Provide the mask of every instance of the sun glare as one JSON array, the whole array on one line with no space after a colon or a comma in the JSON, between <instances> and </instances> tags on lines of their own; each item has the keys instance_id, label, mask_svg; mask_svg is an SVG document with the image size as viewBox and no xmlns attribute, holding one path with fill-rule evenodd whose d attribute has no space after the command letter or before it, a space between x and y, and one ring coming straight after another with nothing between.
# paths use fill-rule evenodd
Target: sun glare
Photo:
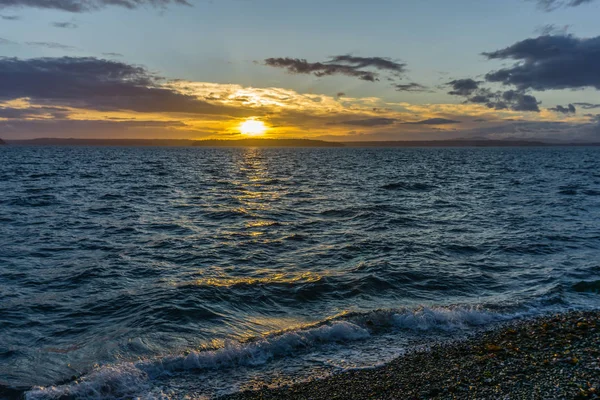
<instances>
[{"instance_id":1,"label":"sun glare","mask_svg":"<svg viewBox=\"0 0 600 400\"><path fill-rule=\"evenodd\" d=\"M253 119L248 119L240 124L239 128L241 133L245 135L253 136L262 135L266 132L267 128L263 121Z\"/></svg>"}]
</instances>

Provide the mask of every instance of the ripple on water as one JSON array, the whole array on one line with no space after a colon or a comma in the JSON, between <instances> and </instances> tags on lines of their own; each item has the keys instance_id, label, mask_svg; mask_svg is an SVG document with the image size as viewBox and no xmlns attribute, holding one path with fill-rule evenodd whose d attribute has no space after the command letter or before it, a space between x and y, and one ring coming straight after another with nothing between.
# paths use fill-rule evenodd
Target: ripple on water
<instances>
[{"instance_id":1,"label":"ripple on water","mask_svg":"<svg viewBox=\"0 0 600 400\"><path fill-rule=\"evenodd\" d=\"M492 313L491 321L530 312L579 306L597 301L600 251L599 240L600 148L457 149L259 149L14 147L0 151L0 361L0 398L13 386L48 385L31 397L67 396L100 388L132 397L144 395L137 389L152 386L154 366L217 366L231 370L236 365L268 364L278 358L297 359L299 371L334 363L355 353L355 359L380 360L377 351L390 346L367 345L397 331L387 343L404 343L408 331L418 336L435 330L434 336L458 326L471 328ZM69 381L74 374L86 376L82 387ZM167 388L174 377L168 374L160 377ZM52 392L51 386L66 379L70 382ZM360 352L354 342L367 343Z\"/></svg>"}]
</instances>

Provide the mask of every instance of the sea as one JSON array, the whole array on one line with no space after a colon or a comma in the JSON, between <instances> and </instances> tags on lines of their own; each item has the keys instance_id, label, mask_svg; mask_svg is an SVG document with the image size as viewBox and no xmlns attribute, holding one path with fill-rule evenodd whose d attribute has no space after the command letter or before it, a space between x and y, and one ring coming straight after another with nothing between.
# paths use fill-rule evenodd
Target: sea
<instances>
[{"instance_id":1,"label":"sea","mask_svg":"<svg viewBox=\"0 0 600 400\"><path fill-rule=\"evenodd\" d=\"M454 148L250 148L29 146L0 146L0 397L37 399L209 399L242 390L280 386L354 369L372 368L415 348L424 348L435 342L466 337L505 322L574 309L597 309L600 304L600 147Z\"/></svg>"}]
</instances>

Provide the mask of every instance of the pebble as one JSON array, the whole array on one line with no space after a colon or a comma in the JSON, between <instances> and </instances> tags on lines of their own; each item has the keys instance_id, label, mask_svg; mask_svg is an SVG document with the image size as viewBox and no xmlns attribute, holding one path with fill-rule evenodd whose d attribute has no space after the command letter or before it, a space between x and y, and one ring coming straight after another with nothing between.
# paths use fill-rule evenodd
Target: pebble
<instances>
[{"instance_id":1,"label":"pebble","mask_svg":"<svg viewBox=\"0 0 600 400\"><path fill-rule=\"evenodd\" d=\"M267 388L225 396L220 400L267 400L408 399L600 399L600 311L571 312L512 323L459 342L433 344L426 350L415 350L381 367L369 370L351 371L326 378L273 389Z\"/></svg>"}]
</instances>

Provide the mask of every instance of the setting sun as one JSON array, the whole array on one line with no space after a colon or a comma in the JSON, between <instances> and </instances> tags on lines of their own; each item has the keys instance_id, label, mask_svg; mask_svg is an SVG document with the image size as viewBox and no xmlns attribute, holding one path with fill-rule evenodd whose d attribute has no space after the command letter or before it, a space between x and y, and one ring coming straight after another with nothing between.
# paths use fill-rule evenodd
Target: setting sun
<instances>
[{"instance_id":1,"label":"setting sun","mask_svg":"<svg viewBox=\"0 0 600 400\"><path fill-rule=\"evenodd\" d=\"M245 135L255 136L259 135L263 135L267 130L266 125L262 121L254 119L248 119L240 124L239 128L241 133Z\"/></svg>"}]
</instances>

